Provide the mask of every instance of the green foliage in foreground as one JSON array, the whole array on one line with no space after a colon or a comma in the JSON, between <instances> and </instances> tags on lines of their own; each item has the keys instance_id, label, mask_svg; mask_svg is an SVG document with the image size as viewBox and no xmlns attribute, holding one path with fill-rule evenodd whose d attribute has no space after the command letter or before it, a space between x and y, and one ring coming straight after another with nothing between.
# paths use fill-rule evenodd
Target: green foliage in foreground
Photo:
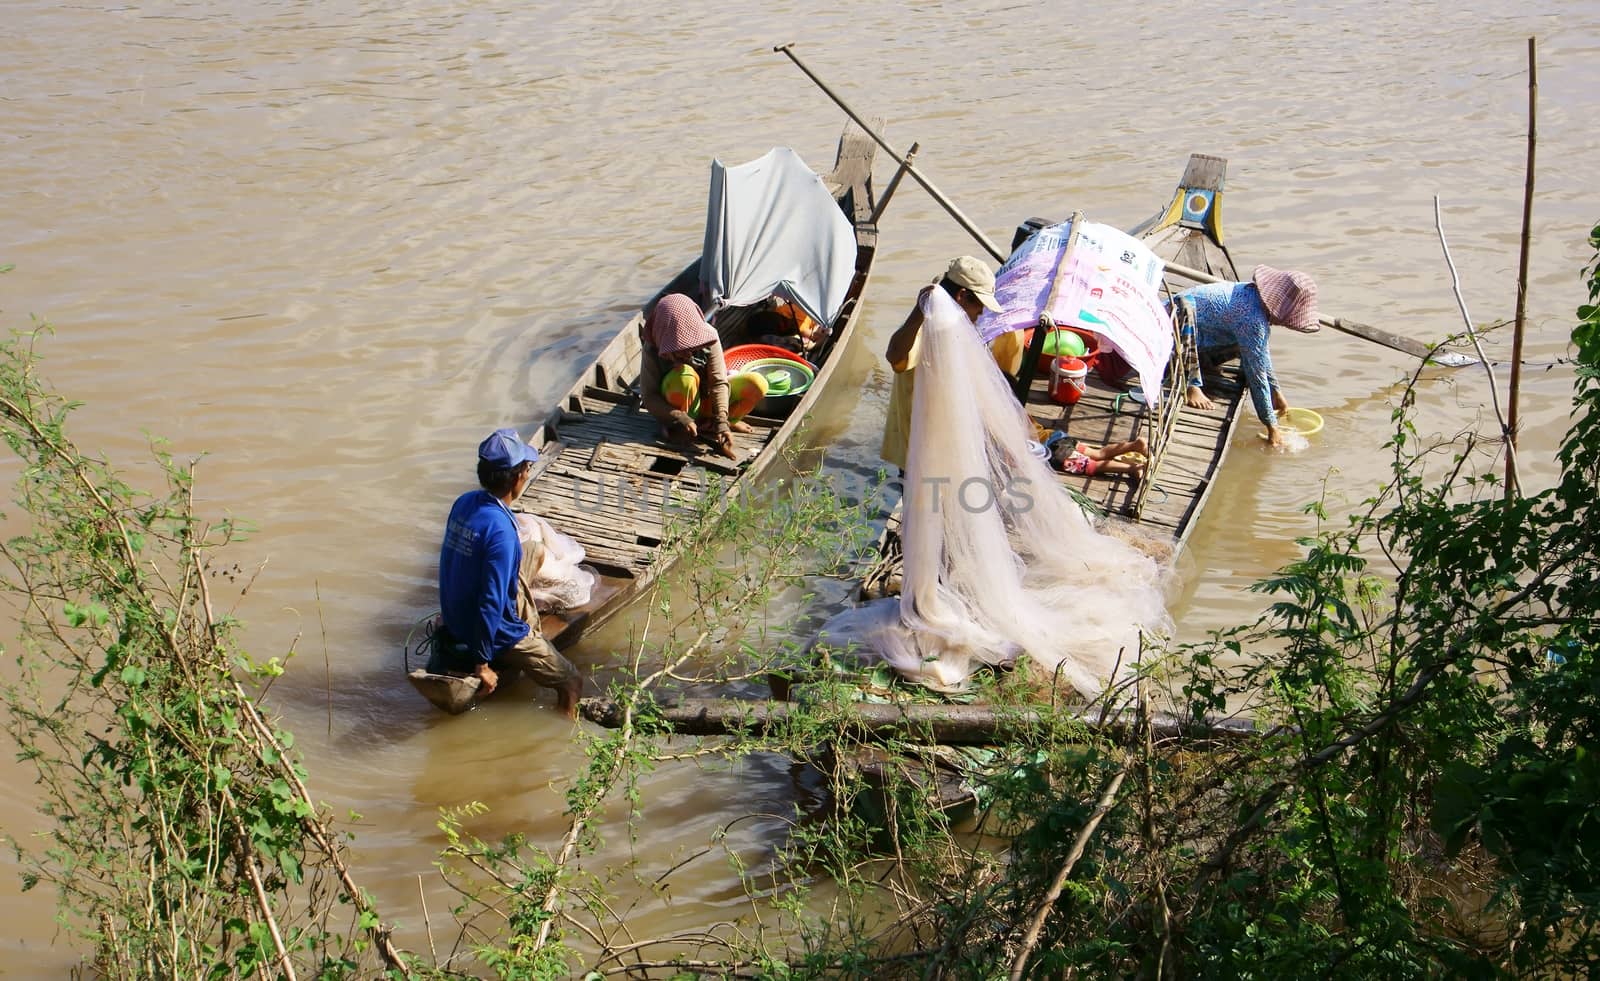
<instances>
[{"instance_id":1,"label":"green foliage in foreground","mask_svg":"<svg viewBox=\"0 0 1600 981\"><path fill-rule=\"evenodd\" d=\"M342 861L338 837L308 794L290 734L274 726L238 682L282 673L277 659L257 664L233 646L231 618L213 604L221 570L213 554L239 531L227 521L208 527L191 510L192 471L158 453L168 486L161 496L136 492L103 463L78 452L64 431L72 405L43 389L33 372L32 333L0 345L0 436L21 462L15 502L30 519L27 531L0 544L0 589L11 598L19 619L20 645L0 696L6 729L35 775L49 826L35 842L14 842L27 889L43 881L57 888L62 926L92 949L95 968L109 976L202 978L306 972L332 977L397 964L399 956Z\"/></svg>"}]
</instances>

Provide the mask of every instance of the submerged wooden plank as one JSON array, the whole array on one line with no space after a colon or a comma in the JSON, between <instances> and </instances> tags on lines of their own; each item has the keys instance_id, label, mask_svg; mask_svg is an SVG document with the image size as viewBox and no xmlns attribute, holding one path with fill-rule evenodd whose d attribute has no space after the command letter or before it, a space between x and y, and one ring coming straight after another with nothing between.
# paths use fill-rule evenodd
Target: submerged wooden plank
<instances>
[{"instance_id":1,"label":"submerged wooden plank","mask_svg":"<svg viewBox=\"0 0 1600 981\"><path fill-rule=\"evenodd\" d=\"M910 739L946 745L988 745L1036 735L1045 723L1041 709L1001 709L979 704L880 703L855 702L834 706L854 738L880 742ZM674 734L706 736L782 731L791 714L802 709L792 702L731 699L683 698L674 703L655 706L654 711ZM1149 717L1150 737L1160 740L1176 738L1237 740L1261 736L1252 719L1219 716L1197 720L1158 712ZM1075 722L1114 738L1144 738L1135 712L1106 713L1096 707L1073 711ZM579 710L587 720L609 728L620 728L624 717L623 706L612 698L583 698Z\"/></svg>"}]
</instances>

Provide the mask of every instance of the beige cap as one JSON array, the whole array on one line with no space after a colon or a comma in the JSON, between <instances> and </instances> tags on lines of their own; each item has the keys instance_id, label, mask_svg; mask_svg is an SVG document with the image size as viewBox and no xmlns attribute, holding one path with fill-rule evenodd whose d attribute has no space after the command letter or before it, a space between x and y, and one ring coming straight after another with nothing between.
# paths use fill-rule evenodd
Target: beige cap
<instances>
[{"instance_id":1,"label":"beige cap","mask_svg":"<svg viewBox=\"0 0 1600 981\"><path fill-rule=\"evenodd\" d=\"M972 292L986 309L997 313L1003 311L995 296L995 276L986 263L972 256L961 256L952 260L944 276L952 282Z\"/></svg>"}]
</instances>

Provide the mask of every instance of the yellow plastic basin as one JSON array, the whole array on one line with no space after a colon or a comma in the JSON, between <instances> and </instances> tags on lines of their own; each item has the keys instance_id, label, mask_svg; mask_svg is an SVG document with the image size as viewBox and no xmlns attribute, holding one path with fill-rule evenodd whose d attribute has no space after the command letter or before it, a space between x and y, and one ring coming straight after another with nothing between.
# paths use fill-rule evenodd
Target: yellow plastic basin
<instances>
[{"instance_id":1,"label":"yellow plastic basin","mask_svg":"<svg viewBox=\"0 0 1600 981\"><path fill-rule=\"evenodd\" d=\"M1314 435L1323 429L1324 421L1320 414L1312 410L1299 407L1291 407L1279 415L1280 422L1285 428L1293 430L1301 435L1306 436Z\"/></svg>"}]
</instances>

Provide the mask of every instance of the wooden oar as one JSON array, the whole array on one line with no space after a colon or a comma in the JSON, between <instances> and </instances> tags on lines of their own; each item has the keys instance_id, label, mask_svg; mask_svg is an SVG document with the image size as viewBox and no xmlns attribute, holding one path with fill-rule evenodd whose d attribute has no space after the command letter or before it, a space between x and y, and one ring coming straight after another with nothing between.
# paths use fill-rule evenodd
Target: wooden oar
<instances>
[{"instance_id":1,"label":"wooden oar","mask_svg":"<svg viewBox=\"0 0 1600 981\"><path fill-rule=\"evenodd\" d=\"M980 230L929 180L911 164L909 158L903 157L877 132L803 62L792 50L793 43L775 45L774 51L785 54L870 137L908 174L914 178L952 217L990 253L997 262L1004 262L1006 257L990 239Z\"/></svg>"},{"instance_id":2,"label":"wooden oar","mask_svg":"<svg viewBox=\"0 0 1600 981\"><path fill-rule=\"evenodd\" d=\"M1363 323L1323 317L1318 320L1322 325L1362 339L1385 346L1403 353L1447 367L1457 367L1479 363L1477 359L1459 352L1434 349L1417 340L1380 329ZM1201 271L1170 262L1165 267L1167 272L1200 283L1212 283L1223 282L1220 278Z\"/></svg>"}]
</instances>

